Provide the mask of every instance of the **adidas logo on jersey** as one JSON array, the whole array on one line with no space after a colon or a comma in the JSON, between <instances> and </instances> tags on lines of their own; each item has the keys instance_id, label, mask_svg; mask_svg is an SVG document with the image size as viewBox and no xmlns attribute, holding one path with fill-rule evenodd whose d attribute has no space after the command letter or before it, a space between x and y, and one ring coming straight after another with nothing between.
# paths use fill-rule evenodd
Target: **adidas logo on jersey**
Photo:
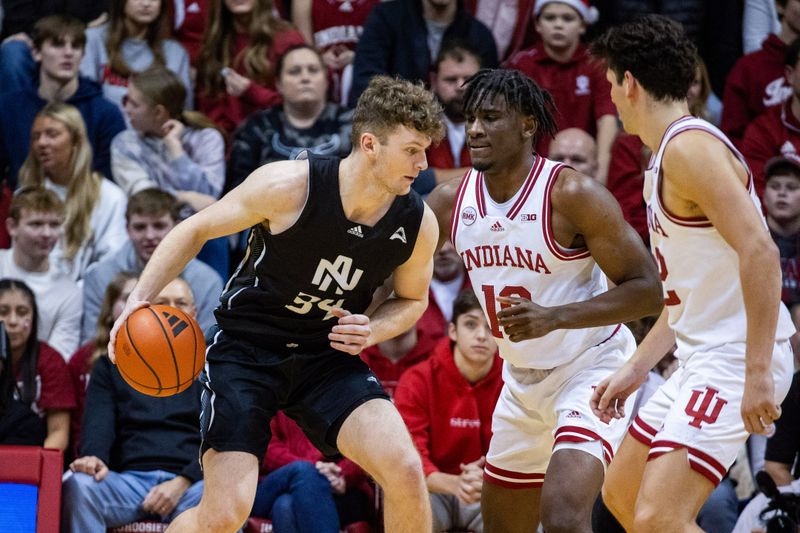
<instances>
[{"instance_id":1,"label":"adidas logo on jersey","mask_svg":"<svg viewBox=\"0 0 800 533\"><path fill-rule=\"evenodd\" d=\"M407 241L404 228L400 227L390 236L389 240L399 240L403 242L403 243L407 243Z\"/></svg>"},{"instance_id":2,"label":"adidas logo on jersey","mask_svg":"<svg viewBox=\"0 0 800 533\"><path fill-rule=\"evenodd\" d=\"M581 418L581 416L579 412L575 410L571 410L566 416L566 418Z\"/></svg>"},{"instance_id":3,"label":"adidas logo on jersey","mask_svg":"<svg viewBox=\"0 0 800 533\"><path fill-rule=\"evenodd\" d=\"M505 229L500 223L499 221L496 221L490 228L491 231L499 232L500 231L504 231Z\"/></svg>"},{"instance_id":4,"label":"adidas logo on jersey","mask_svg":"<svg viewBox=\"0 0 800 533\"><path fill-rule=\"evenodd\" d=\"M360 225L353 227L347 231L347 233L356 236L363 239L364 235L362 229Z\"/></svg>"}]
</instances>

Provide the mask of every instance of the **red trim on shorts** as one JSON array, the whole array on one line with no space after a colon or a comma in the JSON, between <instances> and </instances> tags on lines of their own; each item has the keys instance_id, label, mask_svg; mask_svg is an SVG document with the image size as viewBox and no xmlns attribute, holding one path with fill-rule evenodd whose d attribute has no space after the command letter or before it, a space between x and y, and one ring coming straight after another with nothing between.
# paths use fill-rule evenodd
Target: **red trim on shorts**
<instances>
[{"instance_id":1,"label":"red trim on shorts","mask_svg":"<svg viewBox=\"0 0 800 533\"><path fill-rule=\"evenodd\" d=\"M628 433L636 440L649 447L651 446L652 440L657 435L657 430L646 423L638 416L636 416L629 427Z\"/></svg>"},{"instance_id":2,"label":"red trim on shorts","mask_svg":"<svg viewBox=\"0 0 800 533\"><path fill-rule=\"evenodd\" d=\"M490 464L487 462L484 468L484 479L488 482L506 488L518 489L527 488L539 488L543 486L545 473L520 473L502 469Z\"/></svg>"},{"instance_id":3,"label":"red trim on shorts","mask_svg":"<svg viewBox=\"0 0 800 533\"><path fill-rule=\"evenodd\" d=\"M647 462L675 450L682 449L686 449L690 468L707 478L716 487L724 476L727 470L721 463L706 453L683 444L672 441L653 441Z\"/></svg>"},{"instance_id":4,"label":"red trim on shorts","mask_svg":"<svg viewBox=\"0 0 800 533\"><path fill-rule=\"evenodd\" d=\"M462 183L458 187L450 222L450 238L451 242L455 247L456 236L458 223L456 218L460 216L461 207L465 194L469 175L471 170L467 170L462 179Z\"/></svg>"},{"instance_id":5,"label":"red trim on shorts","mask_svg":"<svg viewBox=\"0 0 800 533\"><path fill-rule=\"evenodd\" d=\"M603 447L604 460L609 464L614 454L613 449L610 444L596 433L588 429L577 426L562 426L556 429L554 447L561 442L587 442L600 441Z\"/></svg>"},{"instance_id":6,"label":"red trim on shorts","mask_svg":"<svg viewBox=\"0 0 800 533\"><path fill-rule=\"evenodd\" d=\"M593 346L594 347L599 346L610 340L612 338L619 332L622 326L622 324L618 324L614 330L607 338Z\"/></svg>"}]
</instances>

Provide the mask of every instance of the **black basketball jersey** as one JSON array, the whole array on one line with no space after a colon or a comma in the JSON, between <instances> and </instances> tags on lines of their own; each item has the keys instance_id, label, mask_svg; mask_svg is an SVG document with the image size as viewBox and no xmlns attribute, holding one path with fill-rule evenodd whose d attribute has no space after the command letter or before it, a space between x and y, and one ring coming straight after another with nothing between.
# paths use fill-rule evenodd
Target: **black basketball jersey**
<instances>
[{"instance_id":1,"label":"black basketball jersey","mask_svg":"<svg viewBox=\"0 0 800 533\"><path fill-rule=\"evenodd\" d=\"M330 308L341 307L355 314L363 313L372 301L373 293L397 267L407 261L414 249L425 205L415 191L396 197L386 214L372 227L352 222L346 218L340 197L338 170L340 158L309 154L308 199L295 225L274 236L262 223L251 228L245 257L224 288L220 305L215 312L220 327L228 334L245 338L253 342L264 342L263 346L290 349L317 348L328 345L328 334L337 321Z\"/></svg>"}]
</instances>

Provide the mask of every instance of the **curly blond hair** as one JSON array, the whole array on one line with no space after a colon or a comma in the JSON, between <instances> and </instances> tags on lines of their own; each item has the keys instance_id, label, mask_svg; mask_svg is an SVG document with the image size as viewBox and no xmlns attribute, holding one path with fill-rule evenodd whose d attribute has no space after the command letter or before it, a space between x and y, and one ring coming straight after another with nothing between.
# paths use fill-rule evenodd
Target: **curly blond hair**
<instances>
[{"instance_id":1,"label":"curly blond hair","mask_svg":"<svg viewBox=\"0 0 800 533\"><path fill-rule=\"evenodd\" d=\"M438 143L444 136L444 125L441 118L442 108L435 96L420 84L415 84L405 80L379 75L372 78L367 88L359 97L353 117L351 141L354 147L358 146L361 135L366 132L374 133L383 144L387 135L400 125L417 131L431 138L432 143Z\"/></svg>"}]
</instances>

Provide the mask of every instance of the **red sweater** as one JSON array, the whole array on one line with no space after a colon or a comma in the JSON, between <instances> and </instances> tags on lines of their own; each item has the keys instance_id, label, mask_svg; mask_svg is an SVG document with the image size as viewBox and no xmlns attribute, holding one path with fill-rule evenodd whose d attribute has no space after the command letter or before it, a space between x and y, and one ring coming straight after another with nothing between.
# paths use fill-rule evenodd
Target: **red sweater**
<instances>
[{"instance_id":1,"label":"red sweater","mask_svg":"<svg viewBox=\"0 0 800 533\"><path fill-rule=\"evenodd\" d=\"M747 125L767 108L778 105L791 95L791 89L785 79L785 54L788 47L775 34L771 34L764 42L761 49L746 55L738 60L728 75L723 96L723 109L720 128L738 148L742 141Z\"/></svg>"},{"instance_id":2,"label":"red sweater","mask_svg":"<svg viewBox=\"0 0 800 533\"><path fill-rule=\"evenodd\" d=\"M475 461L487 453L491 436L491 418L503 384L501 374L502 362L497 353L491 371L479 382L471 385L456 368L450 339L442 339L429 359L411 368L401 379L396 390L394 401L408 428L422 459L425 477L436 471L457 475L461 473L460 464Z\"/></svg>"},{"instance_id":3,"label":"red sweater","mask_svg":"<svg viewBox=\"0 0 800 533\"><path fill-rule=\"evenodd\" d=\"M396 363L391 360L382 353L378 345L372 346L363 350L360 356L378 378L389 396L393 396L397 383L404 372L412 366L428 358L439 337L434 337L424 328L417 324L417 330L418 340L413 349Z\"/></svg>"},{"instance_id":4,"label":"red sweater","mask_svg":"<svg viewBox=\"0 0 800 533\"><path fill-rule=\"evenodd\" d=\"M515 54L508 62L507 67L519 70L552 95L558 111L556 117L558 130L574 127L584 130L593 136L597 133L597 120L604 115L616 115L616 109L610 97L610 84L606 78L606 70L592 62L585 45L580 44L571 60L565 63L557 62L548 55L543 44L539 43L533 47ZM551 139L542 137L536 145L536 153L547 154Z\"/></svg>"},{"instance_id":5,"label":"red sweater","mask_svg":"<svg viewBox=\"0 0 800 533\"><path fill-rule=\"evenodd\" d=\"M643 196L643 187L644 171L646 164L645 151L649 152L638 136L628 134L623 132L618 135L612 147L608 174L607 187L617 200L621 206L625 220L634 228L646 244L649 243L649 234L646 217L646 208Z\"/></svg>"},{"instance_id":6,"label":"red sweater","mask_svg":"<svg viewBox=\"0 0 800 533\"><path fill-rule=\"evenodd\" d=\"M267 86L258 84L254 80L245 92L238 98L231 96L224 91L213 97L209 96L200 86L197 91L197 108L212 120L229 135L252 113L274 106L282 102L282 97L273 84ZM306 43L301 33L293 28L282 32L273 35L273 44L268 53L268 59L273 69L277 67L278 58L291 46ZM239 33L234 40L233 58L240 57L240 53L249 45L249 35ZM246 72L239 60L232 67L240 74L246 77Z\"/></svg>"},{"instance_id":7,"label":"red sweater","mask_svg":"<svg viewBox=\"0 0 800 533\"><path fill-rule=\"evenodd\" d=\"M440 143L430 146L426 153L429 166L433 168L437 168L448 169L460 167L471 167L471 162L467 142L464 143L460 152L460 160L458 166L453 157L451 146L446 135Z\"/></svg>"},{"instance_id":8,"label":"red sweater","mask_svg":"<svg viewBox=\"0 0 800 533\"><path fill-rule=\"evenodd\" d=\"M271 420L270 427L272 435L263 463L264 470L270 472L296 461L305 461L313 463L326 460L319 450L311 443L297 424L281 411ZM351 488L364 491L368 494L372 494L367 475L358 465L347 459L342 459L336 463L342 469L342 473L345 478L347 489Z\"/></svg>"},{"instance_id":9,"label":"red sweater","mask_svg":"<svg viewBox=\"0 0 800 533\"><path fill-rule=\"evenodd\" d=\"M741 150L746 159L754 177L754 182L759 198L763 197L765 186L765 177L764 168L766 163L770 158L787 153L800 153L800 121L791 111L791 98L782 105L770 107L748 126L741 144Z\"/></svg>"}]
</instances>

